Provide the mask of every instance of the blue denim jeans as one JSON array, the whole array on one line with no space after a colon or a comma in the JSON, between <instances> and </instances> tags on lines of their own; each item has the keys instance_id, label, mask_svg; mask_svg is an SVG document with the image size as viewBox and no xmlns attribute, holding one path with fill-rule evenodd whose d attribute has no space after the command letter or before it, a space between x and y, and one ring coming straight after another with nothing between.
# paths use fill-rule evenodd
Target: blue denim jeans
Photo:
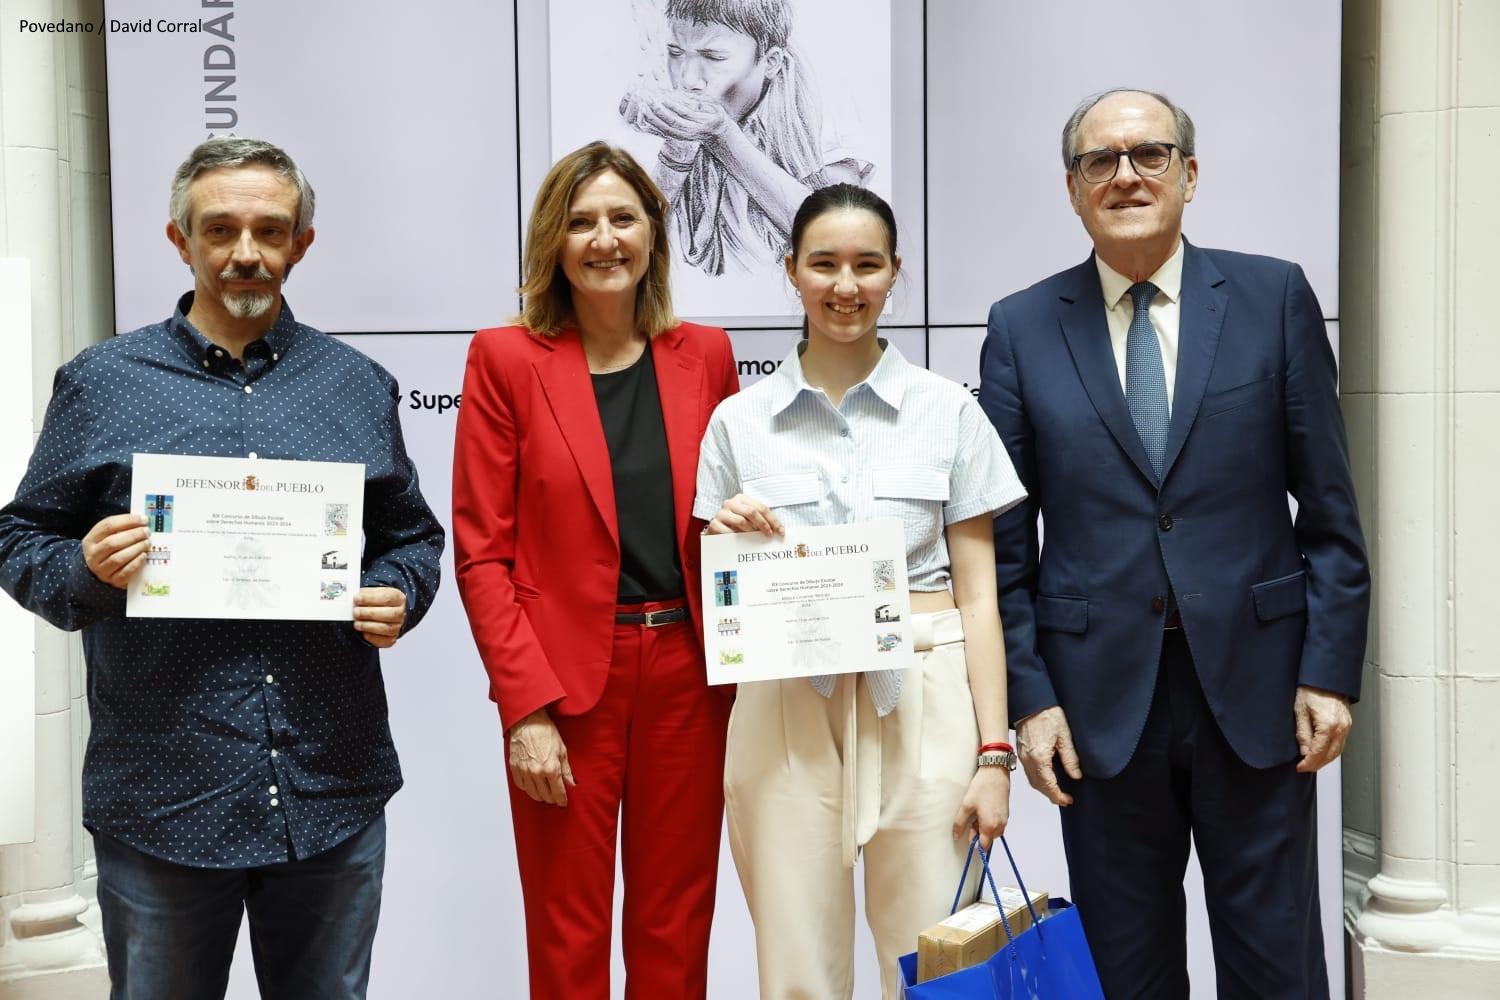
<instances>
[{"instance_id":1,"label":"blue denim jeans","mask_svg":"<svg viewBox=\"0 0 1500 1000\"><path fill-rule=\"evenodd\" d=\"M262 997L278 1000L348 1000L365 996L379 910L385 853L386 827L383 815L362 831L324 853L307 859L245 869L204 869L173 864L142 853L106 835L94 834L98 871L98 892L113 1000L223 1000L242 912L249 914L251 951Z\"/></svg>"}]
</instances>

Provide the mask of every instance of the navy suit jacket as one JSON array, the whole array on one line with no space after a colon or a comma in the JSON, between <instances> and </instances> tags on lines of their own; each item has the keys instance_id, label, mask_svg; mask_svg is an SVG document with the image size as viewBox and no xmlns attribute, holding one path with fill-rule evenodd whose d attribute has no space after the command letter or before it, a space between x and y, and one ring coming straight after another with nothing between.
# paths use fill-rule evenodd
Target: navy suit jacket
<instances>
[{"instance_id":1,"label":"navy suit jacket","mask_svg":"<svg viewBox=\"0 0 1500 1000\"><path fill-rule=\"evenodd\" d=\"M1185 246L1175 395L1159 487L1129 413L1113 356L1097 266L1092 258L993 305L981 358L980 402L999 432L1029 493L1027 501L996 519L997 575L1007 654L1012 721L1057 704L1066 712L1085 773L1106 779L1119 773L1133 756L1153 697L1167 597L1174 594L1207 703L1234 751L1250 766L1267 767L1296 757L1293 705L1298 684L1358 697L1366 637L1370 576L1357 514L1337 389L1337 373L1320 308L1300 267L1287 261Z\"/></svg>"}]
</instances>

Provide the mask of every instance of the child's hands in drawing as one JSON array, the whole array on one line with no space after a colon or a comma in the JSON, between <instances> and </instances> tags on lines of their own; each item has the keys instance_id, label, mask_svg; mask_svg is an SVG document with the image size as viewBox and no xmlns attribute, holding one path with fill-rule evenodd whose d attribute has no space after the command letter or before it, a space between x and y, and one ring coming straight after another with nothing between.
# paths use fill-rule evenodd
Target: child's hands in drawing
<instances>
[{"instance_id":1,"label":"child's hands in drawing","mask_svg":"<svg viewBox=\"0 0 1500 1000\"><path fill-rule=\"evenodd\" d=\"M712 142L735 124L722 105L716 100L682 90L664 89L638 89L625 94L619 109L623 119L638 131L681 142Z\"/></svg>"}]
</instances>

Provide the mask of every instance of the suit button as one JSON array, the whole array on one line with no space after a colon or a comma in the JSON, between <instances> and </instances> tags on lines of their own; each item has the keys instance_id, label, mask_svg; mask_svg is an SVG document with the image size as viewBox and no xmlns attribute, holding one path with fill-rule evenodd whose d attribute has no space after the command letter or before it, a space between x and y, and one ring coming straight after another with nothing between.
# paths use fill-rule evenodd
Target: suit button
<instances>
[{"instance_id":1,"label":"suit button","mask_svg":"<svg viewBox=\"0 0 1500 1000\"><path fill-rule=\"evenodd\" d=\"M1165 610L1165 602L1163 598L1159 596L1152 597L1151 605L1152 611L1159 614Z\"/></svg>"},{"instance_id":2,"label":"suit button","mask_svg":"<svg viewBox=\"0 0 1500 1000\"><path fill-rule=\"evenodd\" d=\"M1165 532L1171 530L1174 522L1171 516L1164 514L1159 517L1158 525L1161 531Z\"/></svg>"}]
</instances>

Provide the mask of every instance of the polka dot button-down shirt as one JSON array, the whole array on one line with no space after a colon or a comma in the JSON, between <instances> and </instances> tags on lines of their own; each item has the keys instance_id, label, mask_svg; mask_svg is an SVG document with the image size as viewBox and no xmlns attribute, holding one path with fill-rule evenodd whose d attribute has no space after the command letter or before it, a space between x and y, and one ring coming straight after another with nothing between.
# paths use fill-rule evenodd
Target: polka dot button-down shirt
<instances>
[{"instance_id":1,"label":"polka dot button-down shirt","mask_svg":"<svg viewBox=\"0 0 1500 1000\"><path fill-rule=\"evenodd\" d=\"M83 629L91 726L83 773L84 824L166 861L198 867L239 868L312 857L373 822L401 783L377 652L345 622L141 619L124 616L124 592L97 580L84 563L80 538L101 518L128 510L132 452L355 462L366 464L362 585L397 587L408 596L408 630L424 616L438 588L444 532L422 496L401 435L395 378L357 350L296 321L284 303L274 328L246 349L243 366L188 324L189 293L171 319L88 348L58 370L43 430L15 499L0 511L0 585L24 606L62 629Z\"/></svg>"}]
</instances>

